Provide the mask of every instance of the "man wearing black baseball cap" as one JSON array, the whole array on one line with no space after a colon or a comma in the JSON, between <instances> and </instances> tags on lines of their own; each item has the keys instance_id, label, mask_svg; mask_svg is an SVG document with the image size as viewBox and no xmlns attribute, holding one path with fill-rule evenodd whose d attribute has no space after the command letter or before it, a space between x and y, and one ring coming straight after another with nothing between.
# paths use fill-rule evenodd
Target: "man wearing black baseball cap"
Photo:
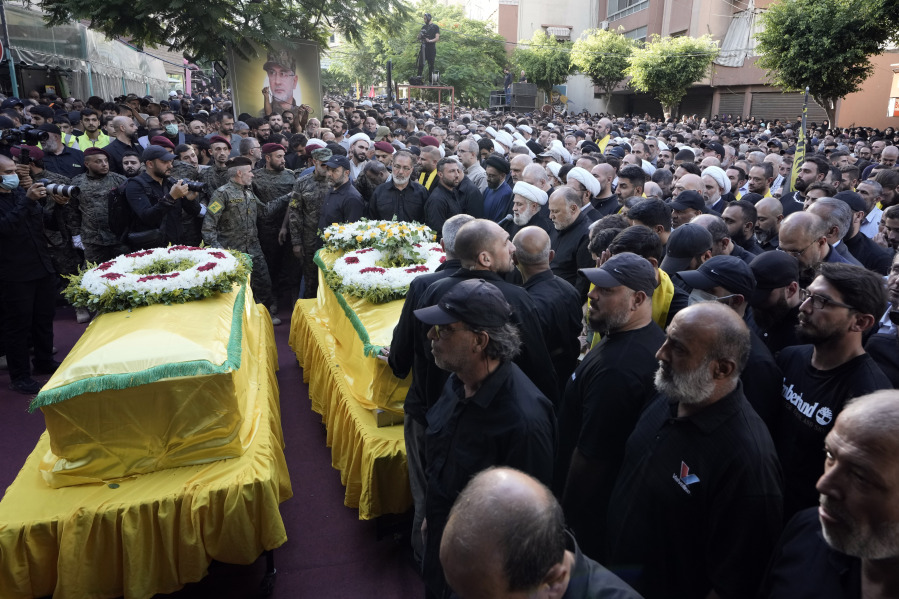
<instances>
[{"instance_id":1,"label":"man wearing black baseball cap","mask_svg":"<svg viewBox=\"0 0 899 599\"><path fill-rule=\"evenodd\" d=\"M752 270L746 262L734 256L719 255L711 258L695 270L677 273L693 290L690 295L690 304L711 301L728 305L740 315L750 328L751 351L749 359L740 377L743 383L744 394L761 418L770 426L778 413L782 376L771 353L751 327L751 312L746 311L755 290L756 283Z\"/></svg>"},{"instance_id":2,"label":"man wearing black baseball cap","mask_svg":"<svg viewBox=\"0 0 899 599\"><path fill-rule=\"evenodd\" d=\"M602 334L602 341L588 352L568 382L559 412L560 445L554 475L557 496L561 496L567 522L586 551L600 559L604 552L606 514L610 495L624 455L625 445L643 407L654 392L653 382L657 364L655 355L665 340L665 334L652 318L652 298L657 285L655 269L648 260L633 253L625 252L610 257L600 268L581 269L580 273L594 285L588 296L588 319L592 329Z\"/></svg>"},{"instance_id":3,"label":"man wearing black baseball cap","mask_svg":"<svg viewBox=\"0 0 899 599\"><path fill-rule=\"evenodd\" d=\"M332 223L342 223L358 221L363 215L364 206L361 195L357 189L351 184L350 179L351 161L345 156L333 154L325 164L328 178L332 188L324 200L319 218L319 229L323 230Z\"/></svg>"},{"instance_id":4,"label":"man wearing black baseball cap","mask_svg":"<svg viewBox=\"0 0 899 599\"><path fill-rule=\"evenodd\" d=\"M674 276L679 272L698 268L702 263L712 257L713 247L712 235L703 227L692 223L686 223L671 232L666 245L666 254L661 263L661 269L669 275L674 283L684 289L681 278Z\"/></svg>"},{"instance_id":5,"label":"man wearing black baseball cap","mask_svg":"<svg viewBox=\"0 0 899 599\"><path fill-rule=\"evenodd\" d=\"M69 147L62 142L62 132L56 124L46 123L37 128L48 134L48 138L41 143L41 147L44 152L44 166L48 170L59 174L70 179L86 172L83 152Z\"/></svg>"},{"instance_id":6,"label":"man wearing black baseball cap","mask_svg":"<svg viewBox=\"0 0 899 599\"><path fill-rule=\"evenodd\" d=\"M427 413L428 427L426 435L427 489L425 502L426 528L423 572L428 591L436 597L446 596L447 587L438 556L443 530L453 503L471 477L485 468L502 465L518 469L549 485L551 481L556 438L553 405L512 361L519 351L520 341L517 329L511 322L512 310L499 289L487 281L472 278L458 283L445 293L435 305L415 310L415 317L431 327L427 333L436 366L451 372L439 400Z\"/></svg>"},{"instance_id":7,"label":"man wearing black baseball cap","mask_svg":"<svg viewBox=\"0 0 899 599\"><path fill-rule=\"evenodd\" d=\"M757 256L749 265L756 279L756 289L749 301L760 337L775 356L784 347L800 344L796 331L801 300L799 296L799 264L796 258L784 252L770 251Z\"/></svg>"},{"instance_id":8,"label":"man wearing black baseball cap","mask_svg":"<svg viewBox=\"0 0 899 599\"><path fill-rule=\"evenodd\" d=\"M669 202L672 212L672 228L675 229L684 224L689 222L693 217L710 212L704 199L699 192L691 190L686 190L681 192Z\"/></svg>"}]
</instances>

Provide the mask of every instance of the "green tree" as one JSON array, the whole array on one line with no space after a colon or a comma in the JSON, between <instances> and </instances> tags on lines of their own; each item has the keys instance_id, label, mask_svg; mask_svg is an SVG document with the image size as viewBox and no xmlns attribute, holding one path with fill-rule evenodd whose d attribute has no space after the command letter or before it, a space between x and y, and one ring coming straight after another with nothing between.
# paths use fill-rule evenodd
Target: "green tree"
<instances>
[{"instance_id":1,"label":"green tree","mask_svg":"<svg viewBox=\"0 0 899 599\"><path fill-rule=\"evenodd\" d=\"M47 23L50 27L78 20L87 20L90 26L112 38L125 37L136 46L154 45L188 53L194 60L221 59L226 49L232 48L243 57L255 56L254 43L265 48L274 40L304 39L319 42L324 48L333 28L351 41L359 41L365 25L387 32L396 31L401 23L409 19L409 9L404 0L305 0L301 1L221 0L39 0L40 7L47 15Z\"/></svg>"},{"instance_id":2,"label":"green tree","mask_svg":"<svg viewBox=\"0 0 899 599\"><path fill-rule=\"evenodd\" d=\"M386 57L389 53L389 49L379 35L367 27L359 43L344 46L328 51L333 60L329 68L351 81L353 86L358 81L361 87L366 91L372 85L378 85L386 80Z\"/></svg>"},{"instance_id":3,"label":"green tree","mask_svg":"<svg viewBox=\"0 0 899 599\"><path fill-rule=\"evenodd\" d=\"M529 82L533 83L549 97L554 86L564 84L572 71L570 42L560 42L554 37L541 30L536 30L530 40L519 40L519 46L513 53L512 59L518 70L524 70Z\"/></svg>"},{"instance_id":4,"label":"green tree","mask_svg":"<svg viewBox=\"0 0 899 599\"><path fill-rule=\"evenodd\" d=\"M641 48L636 48L628 60L629 64L625 72L632 77L630 84L636 90L650 94L661 102L666 118L676 116L678 106L690 86L704 77L719 52L717 44L709 35L698 38L686 37L662 37L655 35Z\"/></svg>"},{"instance_id":5,"label":"green tree","mask_svg":"<svg viewBox=\"0 0 899 599\"><path fill-rule=\"evenodd\" d=\"M787 91L803 91L808 86L812 96L825 110L831 123L835 122L836 105L838 100L861 89L861 85L874 71L869 57L883 53L887 41L894 39L899 28L899 2L879 0L782 0L771 5L761 17L765 29L756 36L760 57L757 64L766 71L769 81Z\"/></svg>"},{"instance_id":6,"label":"green tree","mask_svg":"<svg viewBox=\"0 0 899 599\"><path fill-rule=\"evenodd\" d=\"M571 62L574 68L581 73L590 77L594 85L602 89L607 105L611 100L612 94L616 86L626 78L625 70L628 66L628 60L635 47L635 42L619 33L606 30L595 29L585 31L581 38L575 41L571 54Z\"/></svg>"},{"instance_id":7,"label":"green tree","mask_svg":"<svg viewBox=\"0 0 899 599\"><path fill-rule=\"evenodd\" d=\"M355 84L354 80L346 76L346 74L336 69L333 67L321 70L321 84L323 93L330 94L349 95L349 91Z\"/></svg>"},{"instance_id":8,"label":"green tree","mask_svg":"<svg viewBox=\"0 0 899 599\"><path fill-rule=\"evenodd\" d=\"M494 89L506 60L504 38L492 31L490 23L465 18L461 6L443 6L431 0L419 4L416 13L431 12L433 22L440 26L440 38L437 44L435 68L440 74L440 85L455 87L457 103L487 106L490 91ZM381 57L382 65L389 58L393 57L393 76L396 81L404 82L417 74L417 62L420 46L417 38L422 21L408 22L401 36L390 38L384 34L380 34L385 50Z\"/></svg>"}]
</instances>

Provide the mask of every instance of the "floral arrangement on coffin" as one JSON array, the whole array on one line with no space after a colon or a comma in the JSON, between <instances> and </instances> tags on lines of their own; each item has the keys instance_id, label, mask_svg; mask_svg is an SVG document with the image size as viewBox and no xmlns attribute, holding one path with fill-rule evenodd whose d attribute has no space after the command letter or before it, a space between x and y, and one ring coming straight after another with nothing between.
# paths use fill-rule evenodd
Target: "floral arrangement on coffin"
<instances>
[{"instance_id":1,"label":"floral arrangement on coffin","mask_svg":"<svg viewBox=\"0 0 899 599\"><path fill-rule=\"evenodd\" d=\"M445 253L440 245L433 242L436 236L429 227L413 222L389 221L369 221L364 219L355 223L333 224L321 233L328 249L334 251L349 250L335 260L331 268L323 268L325 282L336 292L364 299L372 303L383 303L404 297L412 280L419 275L432 272L445 260Z\"/></svg>"},{"instance_id":2,"label":"floral arrangement on coffin","mask_svg":"<svg viewBox=\"0 0 899 599\"><path fill-rule=\"evenodd\" d=\"M203 299L217 293L231 292L235 283L244 283L252 269L252 263L249 257L238 251L178 245L129 253L67 277L70 282L63 293L72 305L100 312L110 312L157 304L169 305Z\"/></svg>"}]
</instances>

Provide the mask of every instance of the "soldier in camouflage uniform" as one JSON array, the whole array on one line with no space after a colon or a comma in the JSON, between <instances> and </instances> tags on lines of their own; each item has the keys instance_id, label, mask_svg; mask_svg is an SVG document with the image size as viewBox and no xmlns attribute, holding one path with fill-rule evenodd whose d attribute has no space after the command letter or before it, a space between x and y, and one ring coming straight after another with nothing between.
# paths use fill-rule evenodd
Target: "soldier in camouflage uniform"
<instances>
[{"instance_id":1,"label":"soldier in camouflage uniform","mask_svg":"<svg viewBox=\"0 0 899 599\"><path fill-rule=\"evenodd\" d=\"M261 151L266 167L254 170L253 190L262 203L266 204L283 199L277 212L267 216L260 215L257 224L259 240L267 263L273 286L274 303L270 308L273 315L278 313L277 303L282 291L292 292L291 299L296 299L298 292L298 281L292 285L289 284L291 271L299 271L298 264L292 253L290 245L282 245L279 235L280 230L287 211L287 200L297 180L293 171L286 169L285 150L279 143L263 144Z\"/></svg>"},{"instance_id":2,"label":"soldier in camouflage uniform","mask_svg":"<svg viewBox=\"0 0 899 599\"><path fill-rule=\"evenodd\" d=\"M194 181L201 181L197 165L197 159L195 151L191 145L181 144L175 150L176 158L173 163L169 176L175 180ZM182 239L185 245L198 246L202 241L201 233L202 219L189 213L182 209L181 220ZM205 194L201 193L200 198L202 203ZM224 185L227 181L222 181L218 186ZM209 194L216 189L218 187L212 189Z\"/></svg>"},{"instance_id":3,"label":"soldier in camouflage uniform","mask_svg":"<svg viewBox=\"0 0 899 599\"><path fill-rule=\"evenodd\" d=\"M267 204L263 204L252 191L251 186L253 180L252 161L244 157L237 157L226 162L232 179L214 192L203 221L202 231L203 241L209 246L236 250L249 254L253 262L251 285L257 302L269 307L273 301L270 278L265 259L259 243L256 223L258 215L268 216L278 211L289 196L279 198ZM273 324L280 324L280 320L273 318Z\"/></svg>"},{"instance_id":4,"label":"soldier in camouflage uniform","mask_svg":"<svg viewBox=\"0 0 899 599\"><path fill-rule=\"evenodd\" d=\"M87 172L74 178L71 183L80 187L79 207L81 214L81 233L86 261L98 264L112 259L131 250L109 229L108 212L108 192L122 184L128 179L123 175L110 171L108 153L101 148L87 148L84 153Z\"/></svg>"},{"instance_id":5,"label":"soldier in camouflage uniform","mask_svg":"<svg viewBox=\"0 0 899 599\"><path fill-rule=\"evenodd\" d=\"M318 286L318 268L314 262L314 254L322 245L318 229L321 208L331 188L326 175L327 171L325 164L332 154L331 150L323 147L312 151L312 161L314 165L314 171L298 180L292 192L288 212L288 224L294 255L301 260L303 277L305 284L303 298L315 298Z\"/></svg>"},{"instance_id":6,"label":"soldier in camouflage uniform","mask_svg":"<svg viewBox=\"0 0 899 599\"><path fill-rule=\"evenodd\" d=\"M197 180L204 183L205 187L199 198L204 205L208 205L214 192L222 186L229 182L228 169L225 163L228 161L231 149L231 145L229 141L223 137L217 135L209 138L210 146L210 152L213 158L209 167L200 171Z\"/></svg>"}]
</instances>

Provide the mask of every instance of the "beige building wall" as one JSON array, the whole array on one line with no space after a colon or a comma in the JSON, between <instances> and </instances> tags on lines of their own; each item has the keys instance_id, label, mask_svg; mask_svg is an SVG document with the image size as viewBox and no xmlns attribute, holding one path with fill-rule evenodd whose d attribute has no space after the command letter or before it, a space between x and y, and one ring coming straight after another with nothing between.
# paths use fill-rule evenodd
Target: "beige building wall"
<instances>
[{"instance_id":1,"label":"beige building wall","mask_svg":"<svg viewBox=\"0 0 899 599\"><path fill-rule=\"evenodd\" d=\"M874 73L862 86L862 90L848 96L839 103L836 120L838 127L850 127L854 125L861 125L882 128L891 126L895 129L899 127L899 117L888 117L887 112L894 72L894 68L899 70L899 49L894 49L872 59Z\"/></svg>"}]
</instances>

